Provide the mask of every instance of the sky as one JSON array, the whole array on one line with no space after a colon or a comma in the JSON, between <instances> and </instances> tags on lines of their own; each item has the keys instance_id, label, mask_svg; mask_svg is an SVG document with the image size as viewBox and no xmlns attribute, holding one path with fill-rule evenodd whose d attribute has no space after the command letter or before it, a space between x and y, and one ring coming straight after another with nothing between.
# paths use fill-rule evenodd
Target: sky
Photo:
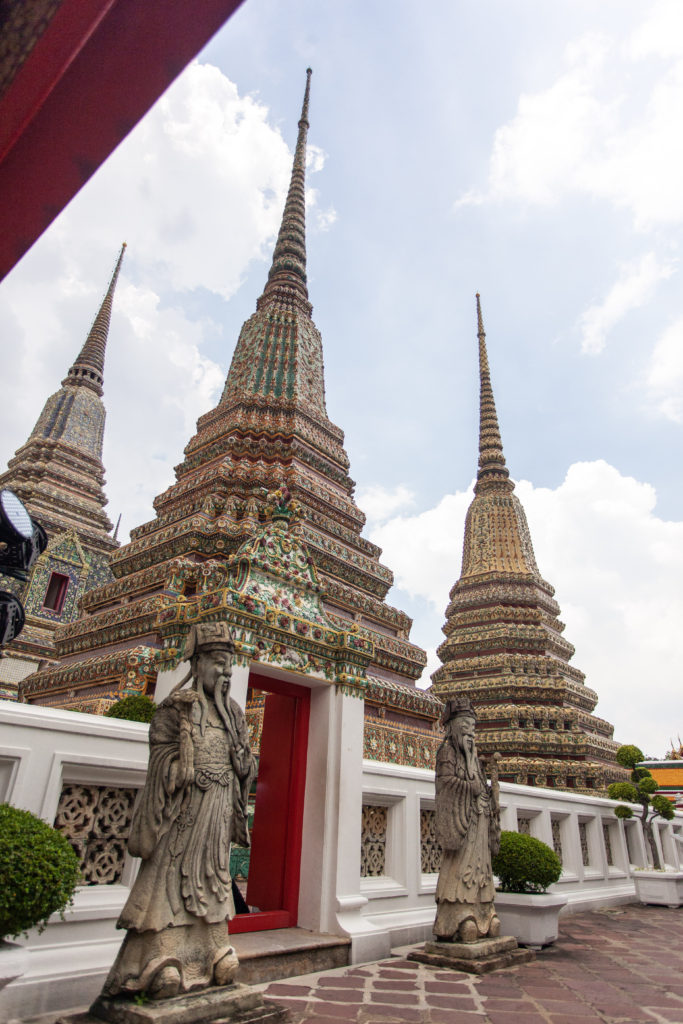
<instances>
[{"instance_id":1,"label":"sky","mask_svg":"<svg viewBox=\"0 0 683 1024\"><path fill-rule=\"evenodd\" d=\"M110 518L122 517L120 536L153 517L152 500L168 486L198 417L218 402L238 333L263 288L288 183L307 66L312 67L308 164L308 279L314 319L323 336L328 416L344 430L358 504L368 516L364 534L380 545L397 582L388 599L415 619L411 638L429 652L428 674L435 669L449 589L459 576L464 522L477 461L478 385L475 292L481 293L491 371L506 459L528 518L540 573L554 586L576 665L599 695L596 713L615 725L615 738L661 758L683 730L683 702L678 650L683 614L683 308L680 261L683 214L683 4L674 0L327 0L247 0L0 285L0 336L4 342L0 466L19 448L80 349L103 296L122 241L129 243L116 293L105 370L105 461Z\"/></svg>"}]
</instances>

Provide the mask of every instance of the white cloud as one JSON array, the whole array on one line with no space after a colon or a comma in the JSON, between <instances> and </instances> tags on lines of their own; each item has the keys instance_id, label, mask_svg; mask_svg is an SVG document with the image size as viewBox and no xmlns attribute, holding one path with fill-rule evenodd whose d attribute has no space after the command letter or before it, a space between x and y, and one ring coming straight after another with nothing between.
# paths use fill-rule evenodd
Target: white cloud
<instances>
[{"instance_id":1,"label":"white cloud","mask_svg":"<svg viewBox=\"0 0 683 1024\"><path fill-rule=\"evenodd\" d=\"M222 339L222 327L202 312L206 303L188 299L188 293L201 288L227 299L237 290L250 261L268 256L279 224L293 156L278 129L270 125L268 108L251 97L240 96L235 85L215 66L194 63L183 73L2 284L0 295L0 332L14 356L3 365L3 401L0 405L0 433L3 464L28 436L47 397L56 390L83 343L103 297L120 243L125 239L128 247L115 297L105 370L105 404L109 415L104 439L111 517L123 512L122 533L152 516L151 498L168 486L198 417L218 399L235 338L226 339L223 366L206 357L207 343ZM325 154L313 147L312 170L321 169Z\"/></svg>"},{"instance_id":2,"label":"white cloud","mask_svg":"<svg viewBox=\"0 0 683 1024\"><path fill-rule=\"evenodd\" d=\"M625 317L628 312L644 305L652 298L658 282L671 276L674 271L673 263L660 263L654 252L648 252L638 261L634 261L621 267L620 276L601 303L592 306L581 315L579 323L582 335L581 348L582 352L595 355L600 353L604 350L608 333Z\"/></svg>"},{"instance_id":3,"label":"white cloud","mask_svg":"<svg viewBox=\"0 0 683 1024\"><path fill-rule=\"evenodd\" d=\"M659 414L676 423L683 423L683 316L669 326L660 337L651 356L646 382L647 403Z\"/></svg>"},{"instance_id":4,"label":"white cloud","mask_svg":"<svg viewBox=\"0 0 683 1024\"><path fill-rule=\"evenodd\" d=\"M492 147L486 189L471 189L456 205L493 200L549 205L572 193L597 198L630 211L637 228L643 230L683 221L683 190L680 185L683 168L683 134L679 131L680 111L683 107L683 35L681 6L676 0L646 10L642 23L618 44L596 34L584 35L565 49L565 68L546 89L520 96L515 117L496 131Z\"/></svg>"},{"instance_id":5,"label":"white cloud","mask_svg":"<svg viewBox=\"0 0 683 1024\"><path fill-rule=\"evenodd\" d=\"M683 619L683 522L667 522L655 516L656 496L653 486L625 476L603 461L572 464L563 483L556 489L537 488L523 480L516 488L527 514L541 575L553 585L567 626L565 637L577 647L573 663L587 674L587 684L599 693L596 713L614 723L616 740L636 743L652 755L664 755L671 733L679 731L681 670L678 649L679 624ZM459 576L465 513L472 496L470 492L445 496L434 509L412 516L399 516L370 531L371 539L383 547L383 560L395 572L398 587L413 597L427 600L434 611L427 633L415 641L433 646L440 633L449 590Z\"/></svg>"},{"instance_id":6,"label":"white cloud","mask_svg":"<svg viewBox=\"0 0 683 1024\"><path fill-rule=\"evenodd\" d=\"M366 515L369 526L377 525L395 515L399 510L413 506L415 502L415 497L412 491L400 483L394 489L390 490L378 485L374 485L360 489L356 496L356 502Z\"/></svg>"}]
</instances>

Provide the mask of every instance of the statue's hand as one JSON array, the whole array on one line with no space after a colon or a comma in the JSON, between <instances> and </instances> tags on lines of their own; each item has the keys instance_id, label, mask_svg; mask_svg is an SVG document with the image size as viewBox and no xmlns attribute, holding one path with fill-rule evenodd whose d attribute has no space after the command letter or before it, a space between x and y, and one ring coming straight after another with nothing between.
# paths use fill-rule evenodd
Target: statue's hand
<instances>
[{"instance_id":1,"label":"statue's hand","mask_svg":"<svg viewBox=\"0 0 683 1024\"><path fill-rule=\"evenodd\" d=\"M174 760L171 764L169 774L168 789L171 794L193 782L194 778L194 771L193 767L189 767L183 770L178 760Z\"/></svg>"}]
</instances>

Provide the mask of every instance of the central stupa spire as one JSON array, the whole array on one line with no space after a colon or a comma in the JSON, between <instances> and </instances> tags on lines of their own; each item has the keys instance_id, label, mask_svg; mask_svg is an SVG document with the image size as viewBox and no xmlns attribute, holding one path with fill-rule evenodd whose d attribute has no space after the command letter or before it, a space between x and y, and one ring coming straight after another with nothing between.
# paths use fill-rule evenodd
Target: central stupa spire
<instances>
[{"instance_id":1,"label":"central stupa spire","mask_svg":"<svg viewBox=\"0 0 683 1024\"><path fill-rule=\"evenodd\" d=\"M290 183L280 228L266 285L257 305L259 309L270 300L297 297L308 303L306 268L305 224L305 182L306 144L309 125L308 114L312 69L308 68L305 91L300 120Z\"/></svg>"},{"instance_id":2,"label":"central stupa spire","mask_svg":"<svg viewBox=\"0 0 683 1024\"><path fill-rule=\"evenodd\" d=\"M478 330L480 385L479 459L477 477L474 490L476 494L494 490L510 493L514 488L514 484L509 478L509 473L505 461L492 386L486 346L486 339L481 308L480 296L477 292L476 299Z\"/></svg>"}]
</instances>

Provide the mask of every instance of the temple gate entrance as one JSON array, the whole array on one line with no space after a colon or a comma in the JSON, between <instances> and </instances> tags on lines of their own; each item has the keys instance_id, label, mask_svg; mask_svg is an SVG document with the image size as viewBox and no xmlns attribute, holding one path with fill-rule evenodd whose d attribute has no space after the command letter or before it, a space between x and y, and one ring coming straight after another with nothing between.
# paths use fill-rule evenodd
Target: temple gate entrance
<instances>
[{"instance_id":1,"label":"temple gate entrance","mask_svg":"<svg viewBox=\"0 0 683 1024\"><path fill-rule=\"evenodd\" d=\"M252 912L237 915L230 923L230 933L294 927L298 918L299 887L310 702L310 689L254 672L249 672L247 708L256 696L264 697L259 747L259 763L254 800L250 850L244 898Z\"/></svg>"}]
</instances>

